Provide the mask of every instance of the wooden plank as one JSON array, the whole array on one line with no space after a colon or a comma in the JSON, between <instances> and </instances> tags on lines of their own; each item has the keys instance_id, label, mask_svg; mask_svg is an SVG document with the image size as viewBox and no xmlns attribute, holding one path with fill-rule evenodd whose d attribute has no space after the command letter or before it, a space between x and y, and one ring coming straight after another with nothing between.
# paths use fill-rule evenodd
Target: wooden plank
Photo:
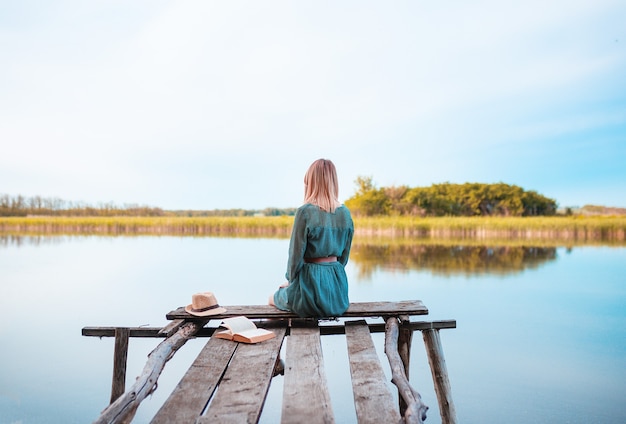
<instances>
[{"instance_id":1,"label":"wooden plank","mask_svg":"<svg viewBox=\"0 0 626 424\"><path fill-rule=\"evenodd\" d=\"M452 399L451 390L448 374L439 332L437 329L423 331L423 338L425 343L426 349L439 406L441 418L443 424L456 424L457 422L455 407Z\"/></svg>"},{"instance_id":2,"label":"wooden plank","mask_svg":"<svg viewBox=\"0 0 626 424\"><path fill-rule=\"evenodd\" d=\"M131 337L164 338L165 336L158 333L163 329L160 327L130 327L129 330L130 331L129 336ZM95 337L115 337L115 327L106 326L104 327L83 327L81 331L82 336Z\"/></svg>"},{"instance_id":3,"label":"wooden plank","mask_svg":"<svg viewBox=\"0 0 626 424\"><path fill-rule=\"evenodd\" d=\"M276 333L276 337L257 344L249 344L239 343L229 365L226 370L218 389L205 414L198 419L196 423L257 423L259 419L272 377L276 361L279 356L282 343L287 329L281 328L271 330Z\"/></svg>"},{"instance_id":4,"label":"wooden plank","mask_svg":"<svg viewBox=\"0 0 626 424\"><path fill-rule=\"evenodd\" d=\"M395 401L386 383L387 379L382 368L367 325L365 321L355 321L346 324L346 335L354 399L358 423L396 423L400 421L400 415L398 409L394 407Z\"/></svg>"},{"instance_id":5,"label":"wooden plank","mask_svg":"<svg viewBox=\"0 0 626 424\"><path fill-rule=\"evenodd\" d=\"M403 325L402 326L399 331L398 344L398 353L402 362L404 365L406 377L408 382L410 375L410 356L413 332L413 330L409 329ZM407 405L403 397L399 395L399 409L402 416L406 413ZM410 316L402 315L397 317L397 318L401 324L408 324L410 321Z\"/></svg>"},{"instance_id":6,"label":"wooden plank","mask_svg":"<svg viewBox=\"0 0 626 424\"><path fill-rule=\"evenodd\" d=\"M402 328L413 331L417 330L440 329L451 329L456 328L456 320L441 320L437 321L419 321L402 324ZM163 337L162 331L162 327L130 327L130 337ZM82 336L101 337L115 337L115 327L84 327L82 330ZM325 324L320 327L320 335L339 335L345 333L344 324L340 322L336 324ZM215 330L215 327L204 327L195 334L195 337L211 337ZM370 333L378 333L385 332L385 323L369 323ZM283 321L278 319L275 323L268 321L259 326L270 328L287 325L288 320Z\"/></svg>"},{"instance_id":7,"label":"wooden plank","mask_svg":"<svg viewBox=\"0 0 626 424\"><path fill-rule=\"evenodd\" d=\"M127 358L129 342L129 335L130 333L129 328L115 328L114 360L114 363L110 403L112 403L124 393L125 389L127 362Z\"/></svg>"},{"instance_id":8,"label":"wooden plank","mask_svg":"<svg viewBox=\"0 0 626 424\"><path fill-rule=\"evenodd\" d=\"M387 302L373 302L351 303L348 309L341 317L375 317L389 315L424 315L428 314L428 310L420 300L411 300L409 301ZM250 305L246 306L238 305L233 306L225 306L227 313L211 316L211 319L222 319L233 316L244 315L250 319L257 318L299 318L296 314L290 312L282 311L272 306L266 305ZM182 306L173 311L169 312L166 316L168 320L182 319L191 320L196 320L201 318L187 313Z\"/></svg>"},{"instance_id":9,"label":"wooden plank","mask_svg":"<svg viewBox=\"0 0 626 424\"><path fill-rule=\"evenodd\" d=\"M215 338L210 338L179 383L152 420L151 423L156 424L160 423L193 422L200 416L214 392L238 344L227 340Z\"/></svg>"},{"instance_id":10,"label":"wooden plank","mask_svg":"<svg viewBox=\"0 0 626 424\"><path fill-rule=\"evenodd\" d=\"M433 329L449 329L456 328L456 320L440 320L436 321L426 321L412 322L401 325L403 329L411 331ZM335 325L320 325L320 335L336 335L345 334L345 327L342 323ZM385 333L385 323L368 323L370 333ZM349 320L344 323L347 324Z\"/></svg>"},{"instance_id":11,"label":"wooden plank","mask_svg":"<svg viewBox=\"0 0 626 424\"><path fill-rule=\"evenodd\" d=\"M399 330L399 335L397 344L399 356L404 366L404 371L408 382L410 375L410 356L413 332L413 330L408 329L406 325L402 325ZM404 415L407 409L407 405L403 397L399 395L399 406L400 414ZM407 322L401 319L400 322Z\"/></svg>"},{"instance_id":12,"label":"wooden plank","mask_svg":"<svg viewBox=\"0 0 626 424\"><path fill-rule=\"evenodd\" d=\"M319 328L293 328L287 340L287 346L285 360L285 373L281 419L281 424L294 424L305 423L309 424L328 423L334 423L334 418L324 370Z\"/></svg>"},{"instance_id":13,"label":"wooden plank","mask_svg":"<svg viewBox=\"0 0 626 424\"><path fill-rule=\"evenodd\" d=\"M185 320L179 319L177 320L171 321L171 322L160 330L159 329L158 335L160 336L169 337L178 331L182 326L185 322Z\"/></svg>"}]
</instances>

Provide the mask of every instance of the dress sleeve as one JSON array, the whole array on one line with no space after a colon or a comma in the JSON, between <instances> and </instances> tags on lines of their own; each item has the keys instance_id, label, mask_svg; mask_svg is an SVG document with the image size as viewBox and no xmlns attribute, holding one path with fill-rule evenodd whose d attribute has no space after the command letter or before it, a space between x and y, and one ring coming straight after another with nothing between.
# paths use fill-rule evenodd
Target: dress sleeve
<instances>
[{"instance_id":1,"label":"dress sleeve","mask_svg":"<svg viewBox=\"0 0 626 424\"><path fill-rule=\"evenodd\" d=\"M351 217L349 217L350 222L350 226L343 251L338 259L340 263L345 267L347 263L349 258L353 236L354 230L353 223Z\"/></svg>"},{"instance_id":2,"label":"dress sleeve","mask_svg":"<svg viewBox=\"0 0 626 424\"><path fill-rule=\"evenodd\" d=\"M308 230L306 221L307 221L304 211L299 209L296 213L289 246L289 255L286 274L285 277L290 284L294 279L304 264L304 255L306 250Z\"/></svg>"}]
</instances>

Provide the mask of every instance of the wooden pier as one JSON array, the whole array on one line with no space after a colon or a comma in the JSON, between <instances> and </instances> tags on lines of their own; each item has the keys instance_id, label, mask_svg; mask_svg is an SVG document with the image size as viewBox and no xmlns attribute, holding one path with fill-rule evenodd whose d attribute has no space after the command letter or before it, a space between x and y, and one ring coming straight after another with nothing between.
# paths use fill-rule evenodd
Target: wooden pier
<instances>
[{"instance_id":1,"label":"wooden pier","mask_svg":"<svg viewBox=\"0 0 626 424\"><path fill-rule=\"evenodd\" d=\"M166 363L187 340L194 337L209 337L208 341L176 387L154 417L151 423L255 423L259 421L270 385L275 374L284 373L281 423L334 423L335 419L324 371L324 362L320 336L332 334L345 334L356 415L358 423L422 423L428 410L420 395L409 383L408 373L413 332L422 331L443 424L456 423L456 416L439 333L439 329L456 328L456 321L413 321L413 317L429 314L421 300L393 302L352 303L346 313L334 320L303 319L270 306L226 306L227 313L202 318L190 315L181 307L165 315L170 323L162 328L141 328L86 327L81 331L84 336L115 337L114 364L111 401L94 423L127 423L131 421L140 402L156 389L158 378ZM271 329L277 337L256 344L247 344L211 337L222 319L241 315L248 317L259 327ZM132 386L125 391L127 349L130 337L160 337L164 339L149 355L143 371ZM398 402L394 401L370 333L385 332L385 353L389 361L392 381L398 389ZM279 356L285 342L284 357Z\"/></svg>"}]
</instances>

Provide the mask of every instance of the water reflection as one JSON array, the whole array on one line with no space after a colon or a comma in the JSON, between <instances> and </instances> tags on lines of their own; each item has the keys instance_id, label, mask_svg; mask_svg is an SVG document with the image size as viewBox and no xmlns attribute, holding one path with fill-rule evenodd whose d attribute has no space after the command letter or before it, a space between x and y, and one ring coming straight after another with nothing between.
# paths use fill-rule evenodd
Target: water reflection
<instances>
[{"instance_id":1,"label":"water reflection","mask_svg":"<svg viewBox=\"0 0 626 424\"><path fill-rule=\"evenodd\" d=\"M533 269L557 259L557 248L553 246L523 246L512 244L477 245L457 244L423 244L418 240L413 243L403 238L402 242L392 242L379 240L357 241L352 245L351 263L360 279L370 279L377 270L401 271L426 270L440 276L466 275L510 275ZM0 235L0 248L7 247L54 245L78 239L93 237L81 235ZM111 238L120 236L104 236Z\"/></svg>"},{"instance_id":2,"label":"water reflection","mask_svg":"<svg viewBox=\"0 0 626 424\"><path fill-rule=\"evenodd\" d=\"M79 232L63 234L43 233L4 233L0 232L0 248L28 246L55 245L70 241L94 239L135 238L151 237L156 239L164 237L175 238L187 238L204 239L208 238L217 239L269 239L278 240L283 239L288 240L288 236L277 234L260 235L249 233L225 234L208 235L188 234L144 234L136 233L132 234L100 233L95 234L89 232L79 233Z\"/></svg>"},{"instance_id":3,"label":"water reflection","mask_svg":"<svg viewBox=\"0 0 626 424\"><path fill-rule=\"evenodd\" d=\"M486 274L501 275L515 274L526 270L535 268L557 259L557 249L553 247L501 246L452 246L444 245L402 244L398 245L390 244L385 245L371 244L354 244L351 257L360 278L368 278L376 271L380 269L399 271L422 270L429 270L434 274L442 276L463 275L482 275Z\"/></svg>"},{"instance_id":4,"label":"water reflection","mask_svg":"<svg viewBox=\"0 0 626 424\"><path fill-rule=\"evenodd\" d=\"M63 235L54 236L44 235L18 235L10 234L8 235L0 235L0 248L30 246L51 245L55 245L82 237L84 238L89 236Z\"/></svg>"},{"instance_id":5,"label":"water reflection","mask_svg":"<svg viewBox=\"0 0 626 424\"><path fill-rule=\"evenodd\" d=\"M552 246L523 246L511 244L475 245L453 244L424 244L417 241L413 243L408 240L393 242L379 240L355 241L351 254L351 264L356 268L359 278L368 279L378 270L406 271L419 270L427 270L436 275L444 276L463 275L511 275L535 268L557 259L557 248ZM69 235L46 236L42 235L1 235L0 240L0 247L18 247L26 245L36 246L43 245L53 245L81 238L88 238L93 236Z\"/></svg>"}]
</instances>

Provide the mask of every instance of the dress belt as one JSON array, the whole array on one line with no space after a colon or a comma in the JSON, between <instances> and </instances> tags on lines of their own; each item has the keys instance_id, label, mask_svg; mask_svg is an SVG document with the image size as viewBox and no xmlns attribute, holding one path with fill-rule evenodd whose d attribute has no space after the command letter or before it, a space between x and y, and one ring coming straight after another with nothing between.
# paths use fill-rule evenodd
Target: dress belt
<instances>
[{"instance_id":1,"label":"dress belt","mask_svg":"<svg viewBox=\"0 0 626 424\"><path fill-rule=\"evenodd\" d=\"M305 263L317 263L332 262L336 262L338 257L334 256L328 256L330 257L310 258L304 258Z\"/></svg>"}]
</instances>

